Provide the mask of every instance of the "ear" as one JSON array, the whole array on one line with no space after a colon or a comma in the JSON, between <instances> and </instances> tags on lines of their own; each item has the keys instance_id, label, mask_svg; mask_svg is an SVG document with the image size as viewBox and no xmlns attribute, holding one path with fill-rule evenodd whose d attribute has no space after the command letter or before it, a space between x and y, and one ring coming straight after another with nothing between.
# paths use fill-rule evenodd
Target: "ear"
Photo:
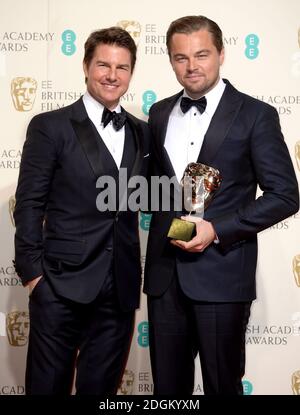
<instances>
[{"instance_id":1,"label":"ear","mask_svg":"<svg viewBox=\"0 0 300 415\"><path fill-rule=\"evenodd\" d=\"M220 61L220 67L223 63L225 58L225 52L224 47L223 47L220 53L219 59Z\"/></svg>"},{"instance_id":2,"label":"ear","mask_svg":"<svg viewBox=\"0 0 300 415\"><path fill-rule=\"evenodd\" d=\"M83 70L86 78L88 78L88 68L87 64L83 61Z\"/></svg>"},{"instance_id":3,"label":"ear","mask_svg":"<svg viewBox=\"0 0 300 415\"><path fill-rule=\"evenodd\" d=\"M169 61L174 72L175 72L174 64L172 58L170 54L169 57Z\"/></svg>"}]
</instances>

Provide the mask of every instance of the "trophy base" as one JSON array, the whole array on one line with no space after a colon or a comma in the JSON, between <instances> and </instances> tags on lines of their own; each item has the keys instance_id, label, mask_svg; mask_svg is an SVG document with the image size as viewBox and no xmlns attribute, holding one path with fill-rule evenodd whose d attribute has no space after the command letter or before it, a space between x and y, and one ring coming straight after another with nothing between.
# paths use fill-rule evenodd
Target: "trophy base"
<instances>
[{"instance_id":1,"label":"trophy base","mask_svg":"<svg viewBox=\"0 0 300 415\"><path fill-rule=\"evenodd\" d=\"M168 234L167 236L172 239L181 240L186 242L190 241L193 237L195 229L195 223L176 218L174 218L169 229Z\"/></svg>"}]
</instances>

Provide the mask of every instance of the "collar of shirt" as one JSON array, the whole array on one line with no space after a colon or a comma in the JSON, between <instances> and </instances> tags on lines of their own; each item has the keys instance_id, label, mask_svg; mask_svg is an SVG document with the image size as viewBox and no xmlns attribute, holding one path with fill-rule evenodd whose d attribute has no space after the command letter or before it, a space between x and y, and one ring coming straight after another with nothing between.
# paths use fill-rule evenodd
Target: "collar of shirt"
<instances>
[{"instance_id":1,"label":"collar of shirt","mask_svg":"<svg viewBox=\"0 0 300 415\"><path fill-rule=\"evenodd\" d=\"M87 90L83 96L83 102L84 104L89 117L99 131L100 126L103 130L103 126L101 124L102 114L104 109L104 105L99 102L92 97L88 91ZM121 112L121 107L119 103L116 108L112 110L116 112L118 113Z\"/></svg>"},{"instance_id":2,"label":"collar of shirt","mask_svg":"<svg viewBox=\"0 0 300 415\"><path fill-rule=\"evenodd\" d=\"M226 86L226 85L222 79L220 78L218 82L213 89L208 92L205 96L207 101L207 105L204 114L207 114L211 119L219 103ZM182 97L187 97L192 99L187 93L184 89L183 95L179 98L179 100L176 105L178 104L179 105ZM181 112L182 116L186 115ZM190 110L188 112L192 110L190 108Z\"/></svg>"},{"instance_id":3,"label":"collar of shirt","mask_svg":"<svg viewBox=\"0 0 300 415\"><path fill-rule=\"evenodd\" d=\"M216 86L205 95L207 99L207 109L201 114L193 107L183 115L180 106L181 95L170 114L164 145L178 180L180 181L186 165L191 162L196 162L202 146L203 140L215 111L218 105L226 85L223 80L220 79ZM184 90L183 96L188 96Z\"/></svg>"},{"instance_id":4,"label":"collar of shirt","mask_svg":"<svg viewBox=\"0 0 300 415\"><path fill-rule=\"evenodd\" d=\"M93 123L102 139L112 156L118 168L120 168L124 148L125 136L125 128L123 127L117 131L113 128L112 121L104 128L101 122L104 105L97 101L86 91L83 97L83 102L85 106L88 116ZM119 103L116 108L112 111L121 112L121 107Z\"/></svg>"}]
</instances>

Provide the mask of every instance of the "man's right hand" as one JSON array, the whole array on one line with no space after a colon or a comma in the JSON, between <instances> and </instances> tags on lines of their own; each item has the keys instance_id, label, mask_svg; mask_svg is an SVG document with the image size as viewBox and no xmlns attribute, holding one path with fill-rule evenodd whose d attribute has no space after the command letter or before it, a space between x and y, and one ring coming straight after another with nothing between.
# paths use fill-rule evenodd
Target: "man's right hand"
<instances>
[{"instance_id":1,"label":"man's right hand","mask_svg":"<svg viewBox=\"0 0 300 415\"><path fill-rule=\"evenodd\" d=\"M39 276L34 279L29 281L27 285L29 289L29 294L30 296L33 291L35 287L38 283L42 277L42 276L43 275Z\"/></svg>"}]
</instances>

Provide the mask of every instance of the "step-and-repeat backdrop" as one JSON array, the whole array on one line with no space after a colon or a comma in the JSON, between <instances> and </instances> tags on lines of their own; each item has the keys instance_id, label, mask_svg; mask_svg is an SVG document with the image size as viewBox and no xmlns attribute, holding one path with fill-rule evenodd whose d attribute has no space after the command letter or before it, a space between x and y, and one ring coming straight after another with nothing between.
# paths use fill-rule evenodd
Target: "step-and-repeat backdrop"
<instances>
[{"instance_id":1,"label":"step-and-repeat backdrop","mask_svg":"<svg viewBox=\"0 0 300 415\"><path fill-rule=\"evenodd\" d=\"M22 148L28 123L35 114L63 107L78 99L85 91L84 77L82 69L83 45L91 31L118 24L130 32L138 46L138 61L130 88L122 99L122 105L138 117L147 120L149 108L155 102L180 90L169 64L165 42L165 34L170 22L181 16L193 14L205 15L216 21L223 30L226 54L222 75L227 78L239 89L275 106L280 116L282 128L299 180L300 174L300 0L226 0L212 0L208 2L172 0L115 0L109 4L103 0L1 0L0 27L0 111L1 127L0 150L0 228L0 395L24 394L24 376L29 327L27 290L22 287L12 264L13 254L14 222L12 214ZM257 274L257 299L253 304L251 318L247 331L247 361L244 388L244 394L292 395L300 392L300 214L298 213L259 234L260 247ZM142 293L141 306L136 315L136 325L129 358L119 394L152 394L153 388L149 357L146 299ZM144 265L150 215L142 214L140 218L140 231L142 246L142 261ZM203 394L200 368L195 379L195 394Z\"/></svg>"}]
</instances>

